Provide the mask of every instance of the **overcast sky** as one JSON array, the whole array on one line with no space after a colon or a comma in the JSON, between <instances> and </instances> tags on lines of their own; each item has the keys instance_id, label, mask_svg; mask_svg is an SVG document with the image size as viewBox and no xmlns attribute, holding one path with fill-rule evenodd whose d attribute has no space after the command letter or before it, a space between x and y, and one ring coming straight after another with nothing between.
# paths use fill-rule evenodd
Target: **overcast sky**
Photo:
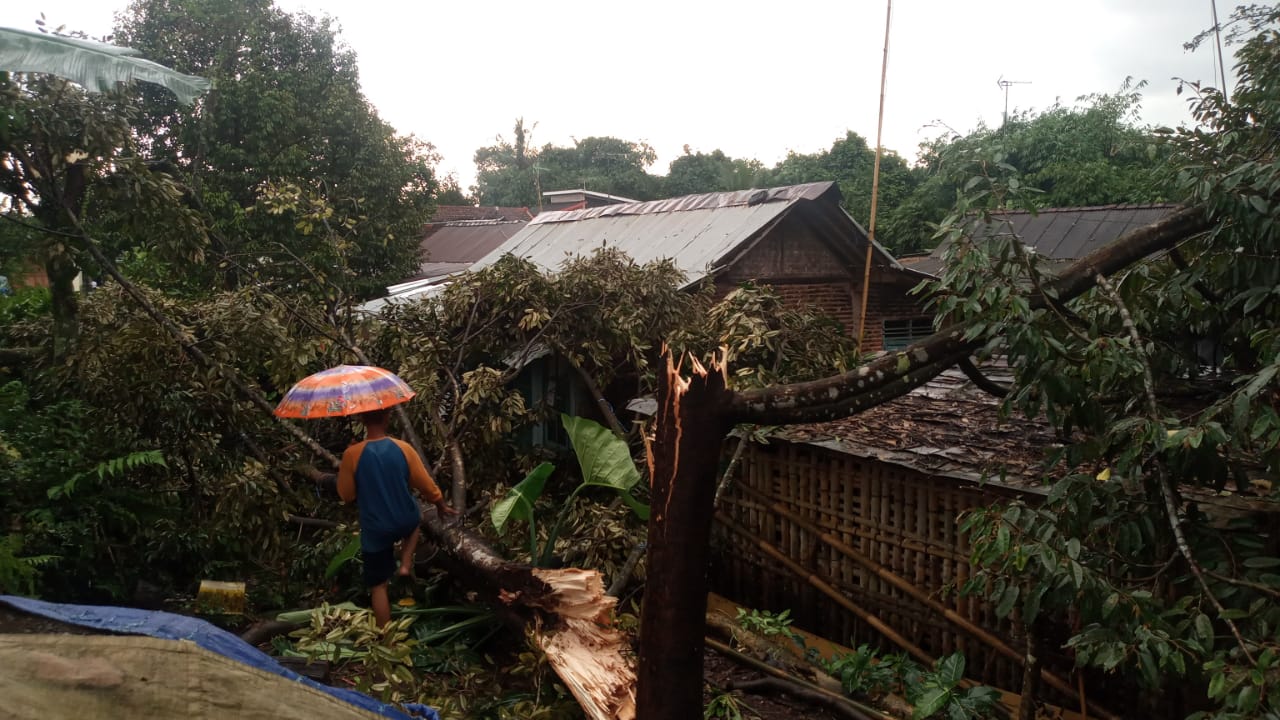
<instances>
[{"instance_id":1,"label":"overcast sky","mask_svg":"<svg viewBox=\"0 0 1280 720\"><path fill-rule=\"evenodd\" d=\"M341 23L343 40L357 53L364 91L386 121L435 145L443 157L441 173L456 173L465 188L474 180L473 152L501 134L508 138L516 116L533 125L532 143L570 145L573 138L607 135L651 144L659 156L651 171L662 175L684 147L777 163L790 150L814 153L851 129L874 143L885 20L885 0L795 0L776 2L690 0L515 2L488 0L421 2L381 0L276 0L286 10L332 15ZM883 145L913 160L918 143L941 132L939 122L961 132L1000 122L1005 96L998 79L1026 82L1009 87L1009 109L1040 109L1090 93L1116 91L1127 76L1147 80L1142 119L1153 126L1188 121L1185 99L1175 96L1176 77L1212 83L1216 66L1208 45L1191 54L1181 44L1212 24L1210 0L899 0L893 4ZM37 14L98 37L110 31L113 15L126 0L37 0L0 3L0 25L30 29Z\"/></svg>"}]
</instances>

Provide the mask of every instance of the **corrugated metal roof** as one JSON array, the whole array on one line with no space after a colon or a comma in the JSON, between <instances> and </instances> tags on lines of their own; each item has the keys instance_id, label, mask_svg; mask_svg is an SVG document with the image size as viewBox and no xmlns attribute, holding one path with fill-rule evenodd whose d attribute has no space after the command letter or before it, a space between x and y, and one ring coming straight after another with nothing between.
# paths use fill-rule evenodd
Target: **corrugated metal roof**
<instances>
[{"instance_id":1,"label":"corrugated metal roof","mask_svg":"<svg viewBox=\"0 0 1280 720\"><path fill-rule=\"evenodd\" d=\"M612 202L621 203L633 203L638 202L634 199L583 189L567 189L569 190L547 191L542 193L543 197L552 199L567 196L580 195L586 198L595 198Z\"/></svg>"},{"instance_id":2,"label":"corrugated metal roof","mask_svg":"<svg viewBox=\"0 0 1280 720\"><path fill-rule=\"evenodd\" d=\"M839 191L831 181L769 189L705 194L540 214L520 232L473 265L476 270L492 264L507 253L527 259L547 270L557 270L568 257L585 255L603 247L617 248L639 263L671 258L684 273L691 284L726 265L749 241L800 203L813 202L822 205L821 211L842 215L851 248L860 239L865 241L865 233L840 207ZM898 267L892 257L880 249L877 263Z\"/></svg>"},{"instance_id":3,"label":"corrugated metal roof","mask_svg":"<svg viewBox=\"0 0 1280 720\"><path fill-rule=\"evenodd\" d=\"M372 299L360 305L358 309L366 313L375 314L379 313L385 308L389 306L427 298L441 293L448 286L451 275L442 275L417 280L409 281L388 287L388 296Z\"/></svg>"},{"instance_id":4,"label":"corrugated metal roof","mask_svg":"<svg viewBox=\"0 0 1280 720\"><path fill-rule=\"evenodd\" d=\"M462 268L446 267L443 272L453 272L466 268L498 247L518 232L527 223L498 220L474 220L470 221L458 221L429 226L420 244L425 260L415 278L428 277L441 274L439 264L452 265L463 264Z\"/></svg>"},{"instance_id":5,"label":"corrugated metal roof","mask_svg":"<svg viewBox=\"0 0 1280 720\"><path fill-rule=\"evenodd\" d=\"M1051 426L1041 420L1032 421L1022 417L1000 418L1000 401L976 389L959 370L953 367L902 397L847 418L823 423L787 426L772 432L773 437L800 443L811 444L854 456L878 459L934 475L973 482L986 482L1042 493L1045 488L1034 481L1041 475L1046 450L1061 446ZM1013 378L1010 369L1002 363L982 368L985 374L995 381L1006 382Z\"/></svg>"},{"instance_id":6,"label":"corrugated metal roof","mask_svg":"<svg viewBox=\"0 0 1280 720\"><path fill-rule=\"evenodd\" d=\"M992 237L1013 234L1037 253L1052 260L1067 261L1078 259L1114 241L1126 232L1155 222L1179 207L1172 204L1153 204L1149 205L1116 205L1070 208L1046 208L1033 213L1023 211L994 214L992 222L978 228L973 235L979 237ZM912 264L913 269L935 275L941 270L943 246L939 246L928 258Z\"/></svg>"}]
</instances>

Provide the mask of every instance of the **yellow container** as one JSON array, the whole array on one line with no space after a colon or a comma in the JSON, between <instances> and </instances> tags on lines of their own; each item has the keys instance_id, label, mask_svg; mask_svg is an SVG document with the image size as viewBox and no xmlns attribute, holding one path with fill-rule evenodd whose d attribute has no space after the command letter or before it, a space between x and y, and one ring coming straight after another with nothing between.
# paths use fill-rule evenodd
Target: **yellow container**
<instances>
[{"instance_id":1,"label":"yellow container","mask_svg":"<svg viewBox=\"0 0 1280 720\"><path fill-rule=\"evenodd\" d=\"M196 601L197 612L205 614L243 614L246 609L246 586L244 582L230 582L203 580L200 584Z\"/></svg>"}]
</instances>

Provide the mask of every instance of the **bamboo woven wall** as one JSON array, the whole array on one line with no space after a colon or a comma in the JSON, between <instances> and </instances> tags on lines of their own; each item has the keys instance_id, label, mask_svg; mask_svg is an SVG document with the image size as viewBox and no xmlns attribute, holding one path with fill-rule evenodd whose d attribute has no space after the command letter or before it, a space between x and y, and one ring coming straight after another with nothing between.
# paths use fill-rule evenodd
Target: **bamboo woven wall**
<instances>
[{"instance_id":1,"label":"bamboo woven wall","mask_svg":"<svg viewBox=\"0 0 1280 720\"><path fill-rule=\"evenodd\" d=\"M766 446L750 444L743 455L733 488L724 495L716 518L712 589L746 606L776 611L790 609L797 626L850 647L869 642L893 653L899 650L880 634L763 551L757 543L762 540L831 585L842 594L935 657L961 651L968 659L967 676L998 687L1019 689L1022 669L950 623L942 616L820 540L812 531L767 506L778 502L975 623L1010 641L1009 623L998 621L989 604L974 597L960 597L957 591L971 574L967 544L958 531L957 514L998 499L993 490L950 479L935 477L877 460L867 460L809 445L778 441ZM750 535L729 529L734 524Z\"/></svg>"}]
</instances>

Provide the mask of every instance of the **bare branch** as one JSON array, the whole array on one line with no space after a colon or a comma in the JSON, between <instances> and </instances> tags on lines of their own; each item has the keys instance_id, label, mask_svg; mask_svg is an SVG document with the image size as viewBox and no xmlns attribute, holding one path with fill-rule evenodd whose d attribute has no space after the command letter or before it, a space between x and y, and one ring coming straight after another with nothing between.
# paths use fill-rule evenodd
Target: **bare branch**
<instances>
[{"instance_id":1,"label":"bare branch","mask_svg":"<svg viewBox=\"0 0 1280 720\"><path fill-rule=\"evenodd\" d=\"M1164 511L1174 537L1175 543L1208 600L1219 613L1219 617L1230 629L1245 657L1252 665L1255 661L1247 644L1234 621L1225 616L1226 610L1209 586L1203 569L1196 558L1182 529L1184 519L1179 510L1180 502L1176 491L1166 473L1163 458L1157 454L1153 463L1157 482L1164 504ZM1153 375L1145 347L1126 304L1109 280L1100 274L1095 277L1097 283L1115 303L1123 324L1132 342L1134 352L1142 366L1144 390L1147 412L1152 422L1162 426L1162 421L1157 400Z\"/></svg>"}]
</instances>

